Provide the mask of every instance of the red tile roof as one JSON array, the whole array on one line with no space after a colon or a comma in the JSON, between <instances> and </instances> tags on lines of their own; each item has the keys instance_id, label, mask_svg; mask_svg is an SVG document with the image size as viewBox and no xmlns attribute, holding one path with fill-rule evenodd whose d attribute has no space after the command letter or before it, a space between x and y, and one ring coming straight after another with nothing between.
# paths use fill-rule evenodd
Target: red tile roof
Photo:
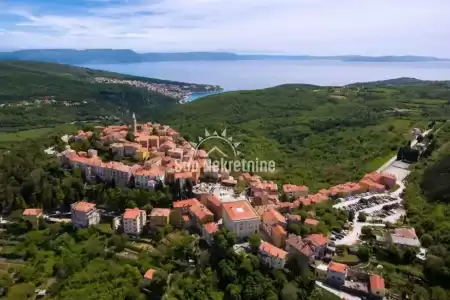
<instances>
[{"instance_id":1,"label":"red tile roof","mask_svg":"<svg viewBox=\"0 0 450 300\"><path fill-rule=\"evenodd\" d=\"M272 235L281 236L287 236L287 232L286 231L282 226L278 224L279 225L274 226L272 229Z\"/></svg>"},{"instance_id":2,"label":"red tile roof","mask_svg":"<svg viewBox=\"0 0 450 300\"><path fill-rule=\"evenodd\" d=\"M314 219L308 218L306 218L304 223L308 225L315 226L317 226L319 223L320 222Z\"/></svg>"},{"instance_id":3,"label":"red tile roof","mask_svg":"<svg viewBox=\"0 0 450 300\"><path fill-rule=\"evenodd\" d=\"M173 202L173 207L176 208L189 207L191 206L200 204L200 203L197 199L194 198L190 199Z\"/></svg>"},{"instance_id":4,"label":"red tile roof","mask_svg":"<svg viewBox=\"0 0 450 300\"><path fill-rule=\"evenodd\" d=\"M317 247L323 246L324 245L328 243L328 238L322 234L312 234L303 239L309 242L313 245Z\"/></svg>"},{"instance_id":5,"label":"red tile roof","mask_svg":"<svg viewBox=\"0 0 450 300\"><path fill-rule=\"evenodd\" d=\"M217 232L218 230L218 225L216 223L212 222L205 224L204 225L205 231L210 234L213 234Z\"/></svg>"},{"instance_id":6,"label":"red tile roof","mask_svg":"<svg viewBox=\"0 0 450 300\"><path fill-rule=\"evenodd\" d=\"M329 267L328 265L328 270L335 271L333 272L340 273L345 273L347 269L347 265L339 263L334 262L330 262Z\"/></svg>"},{"instance_id":7,"label":"red tile roof","mask_svg":"<svg viewBox=\"0 0 450 300\"><path fill-rule=\"evenodd\" d=\"M284 223L286 222L286 218L283 216L276 210L272 208L270 208L262 214L262 221L265 223Z\"/></svg>"},{"instance_id":8,"label":"red tile roof","mask_svg":"<svg viewBox=\"0 0 450 300\"><path fill-rule=\"evenodd\" d=\"M265 242L261 242L259 249L261 251L270 254L271 256L278 257L282 259L285 259L287 255L287 252L277 247L276 247L269 243Z\"/></svg>"},{"instance_id":9,"label":"red tile roof","mask_svg":"<svg viewBox=\"0 0 450 300\"><path fill-rule=\"evenodd\" d=\"M212 212L202 204L198 204L190 207L189 209L196 217L199 221L202 221L208 217L212 217L214 216Z\"/></svg>"},{"instance_id":10,"label":"red tile roof","mask_svg":"<svg viewBox=\"0 0 450 300\"><path fill-rule=\"evenodd\" d=\"M245 200L240 200L242 201L237 201L233 202L223 203L223 209L224 209L231 221L244 220L258 218L259 218L259 216L253 208L249 203L249 202Z\"/></svg>"},{"instance_id":11,"label":"red tile roof","mask_svg":"<svg viewBox=\"0 0 450 300\"><path fill-rule=\"evenodd\" d=\"M28 208L30 209L25 209L23 213L24 216L38 216L42 214L43 212L43 210L42 209Z\"/></svg>"},{"instance_id":12,"label":"red tile roof","mask_svg":"<svg viewBox=\"0 0 450 300\"><path fill-rule=\"evenodd\" d=\"M379 276L381 275L370 275L370 288L373 289L384 289L385 287L385 285L383 277Z\"/></svg>"},{"instance_id":13,"label":"red tile roof","mask_svg":"<svg viewBox=\"0 0 450 300\"><path fill-rule=\"evenodd\" d=\"M133 208L135 209L126 209L123 218L126 219L134 219L138 218L141 212L141 210L137 208ZM146 212L144 211L142 210L142 212Z\"/></svg>"},{"instance_id":14,"label":"red tile roof","mask_svg":"<svg viewBox=\"0 0 450 300\"><path fill-rule=\"evenodd\" d=\"M162 208L153 208L150 214L150 216L161 216L168 217L170 215L171 211L170 209Z\"/></svg>"},{"instance_id":15,"label":"red tile roof","mask_svg":"<svg viewBox=\"0 0 450 300\"><path fill-rule=\"evenodd\" d=\"M414 228L396 228L394 232L394 234L398 237L408 238L413 239L417 239L417 236Z\"/></svg>"},{"instance_id":16,"label":"red tile roof","mask_svg":"<svg viewBox=\"0 0 450 300\"><path fill-rule=\"evenodd\" d=\"M155 271L154 269L149 269L149 271L148 269L144 275L144 279L145 278L149 280L152 280L154 275Z\"/></svg>"},{"instance_id":17,"label":"red tile roof","mask_svg":"<svg viewBox=\"0 0 450 300\"><path fill-rule=\"evenodd\" d=\"M88 212L93 209L94 209L96 205L95 204L84 201L80 201L72 204L72 209L76 211L83 212Z\"/></svg>"},{"instance_id":18,"label":"red tile roof","mask_svg":"<svg viewBox=\"0 0 450 300\"><path fill-rule=\"evenodd\" d=\"M283 186L283 190L285 193L294 192L307 192L309 191L308 187L304 186L299 186L290 184L286 184L284 185Z\"/></svg>"}]
</instances>

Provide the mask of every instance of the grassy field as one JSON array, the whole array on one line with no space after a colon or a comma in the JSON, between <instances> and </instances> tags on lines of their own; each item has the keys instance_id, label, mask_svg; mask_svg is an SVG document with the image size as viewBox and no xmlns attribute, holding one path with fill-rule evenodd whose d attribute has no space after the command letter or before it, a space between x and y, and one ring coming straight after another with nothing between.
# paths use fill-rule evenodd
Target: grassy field
<instances>
[{"instance_id":1,"label":"grassy field","mask_svg":"<svg viewBox=\"0 0 450 300\"><path fill-rule=\"evenodd\" d=\"M29 139L38 139L47 136L53 132L71 132L75 131L77 127L71 124L67 124L54 127L40 128L36 129L21 131L13 133L0 132L0 143L5 143L18 142L23 141Z\"/></svg>"}]
</instances>

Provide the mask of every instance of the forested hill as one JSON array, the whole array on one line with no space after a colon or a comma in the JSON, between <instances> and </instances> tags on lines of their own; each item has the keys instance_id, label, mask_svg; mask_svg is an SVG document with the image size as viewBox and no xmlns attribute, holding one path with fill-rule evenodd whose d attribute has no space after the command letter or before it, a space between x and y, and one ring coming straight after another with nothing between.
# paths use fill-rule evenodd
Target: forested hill
<instances>
[{"instance_id":1,"label":"forested hill","mask_svg":"<svg viewBox=\"0 0 450 300\"><path fill-rule=\"evenodd\" d=\"M397 151L398 147L411 138L410 132L413 127L425 128L430 119L446 119L450 114L450 90L423 81L412 88L403 85L375 87L320 87L300 85L286 85L263 90L230 92L211 96L183 105L169 108L158 113L158 119L177 128L191 140L195 140L203 135L205 129L211 132L227 129L228 136L232 136L234 141L242 141L239 149L246 158L253 159L276 160L278 172L271 174L272 179L299 184L305 184L315 189L321 188L348 180L358 179L366 172L376 170Z\"/></svg>"},{"instance_id":2,"label":"forested hill","mask_svg":"<svg viewBox=\"0 0 450 300\"><path fill-rule=\"evenodd\" d=\"M0 65L0 123L3 131L40 127L81 120L96 121L103 119L121 120L129 116L131 111L135 111L138 115L141 110L146 109L150 110L160 106L165 106L176 103L177 99L172 97L170 93L149 90L146 86L155 84L162 85L170 91L179 91L177 96L181 95L186 91L204 91L206 86L152 79L65 65L50 63L19 61L2 61ZM136 81L144 85L139 87L122 83L126 81ZM102 82L97 78L108 78L109 82ZM115 85L114 80L121 82Z\"/></svg>"}]
</instances>

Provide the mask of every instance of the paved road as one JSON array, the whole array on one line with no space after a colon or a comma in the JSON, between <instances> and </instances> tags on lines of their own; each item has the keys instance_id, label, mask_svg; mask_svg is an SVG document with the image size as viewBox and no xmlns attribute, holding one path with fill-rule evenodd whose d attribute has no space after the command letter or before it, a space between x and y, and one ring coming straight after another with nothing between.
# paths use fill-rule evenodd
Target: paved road
<instances>
[{"instance_id":1,"label":"paved road","mask_svg":"<svg viewBox=\"0 0 450 300\"><path fill-rule=\"evenodd\" d=\"M320 281L315 281L316 285L332 293L337 296L341 299L350 300L361 300L361 298L344 292L336 289L327 285Z\"/></svg>"}]
</instances>

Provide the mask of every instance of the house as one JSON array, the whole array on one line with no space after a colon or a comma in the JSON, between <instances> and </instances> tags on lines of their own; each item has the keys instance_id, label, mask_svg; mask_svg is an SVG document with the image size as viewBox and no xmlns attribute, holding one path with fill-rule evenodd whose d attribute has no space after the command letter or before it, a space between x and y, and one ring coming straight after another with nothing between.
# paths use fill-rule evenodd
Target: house
<instances>
[{"instance_id":1,"label":"house","mask_svg":"<svg viewBox=\"0 0 450 300\"><path fill-rule=\"evenodd\" d=\"M414 228L397 228L390 232L389 241L393 244L397 246L402 248L409 247L419 248L421 244L417 236Z\"/></svg>"},{"instance_id":2,"label":"house","mask_svg":"<svg viewBox=\"0 0 450 300\"><path fill-rule=\"evenodd\" d=\"M95 204L84 201L79 201L71 205L71 218L73 226L77 228L84 227L90 227L88 226L99 224L100 220L100 215L96 208Z\"/></svg>"},{"instance_id":3,"label":"house","mask_svg":"<svg viewBox=\"0 0 450 300\"><path fill-rule=\"evenodd\" d=\"M202 237L207 241L209 245L212 245L214 239L214 235L218 232L219 229L217 223L211 222L209 223L207 223L202 226Z\"/></svg>"},{"instance_id":4,"label":"house","mask_svg":"<svg viewBox=\"0 0 450 300\"><path fill-rule=\"evenodd\" d=\"M248 237L253 234L258 234L260 229L259 230L261 221L259 216L249 202L245 200L239 200L241 201L227 202L222 204L223 208L222 214L224 227L232 232L236 235L238 239L242 239Z\"/></svg>"},{"instance_id":5,"label":"house","mask_svg":"<svg viewBox=\"0 0 450 300\"><path fill-rule=\"evenodd\" d=\"M347 265L339 263L334 262L330 262L329 266L328 264L327 276L326 280L330 285L339 286L339 287L345 284L345 280L347 275L348 268L347 270Z\"/></svg>"},{"instance_id":6,"label":"house","mask_svg":"<svg viewBox=\"0 0 450 300\"><path fill-rule=\"evenodd\" d=\"M127 234L134 235L138 235L142 233L143 228L145 225L147 221L146 211L145 210L141 210L137 208L133 208L135 209L126 209L124 214L123 217L124 232Z\"/></svg>"},{"instance_id":7,"label":"house","mask_svg":"<svg viewBox=\"0 0 450 300\"><path fill-rule=\"evenodd\" d=\"M149 285L150 285L153 279L154 275L156 271L155 269L148 269L144 275L143 277L144 279L144 284Z\"/></svg>"},{"instance_id":8,"label":"house","mask_svg":"<svg viewBox=\"0 0 450 300\"><path fill-rule=\"evenodd\" d=\"M286 261L287 256L287 252L269 243L265 242L261 242L258 253L258 256L262 262L271 268L280 269L284 268Z\"/></svg>"},{"instance_id":9,"label":"house","mask_svg":"<svg viewBox=\"0 0 450 300\"><path fill-rule=\"evenodd\" d=\"M287 235L288 235L286 229L282 226L278 224L274 226L273 226L271 231L271 235L272 241L274 245L280 248L284 248L286 243Z\"/></svg>"},{"instance_id":10,"label":"house","mask_svg":"<svg viewBox=\"0 0 450 300\"><path fill-rule=\"evenodd\" d=\"M373 274L375 275L371 275L369 280L370 284L370 293L373 295L380 297L384 297L386 293L384 279L379 275Z\"/></svg>"},{"instance_id":11,"label":"house","mask_svg":"<svg viewBox=\"0 0 450 300\"><path fill-rule=\"evenodd\" d=\"M396 178L394 175L386 173L381 173L376 172L372 173L366 174L360 182L361 185L366 185L372 188L373 189L377 188L377 189L381 190L381 186L383 186L383 189L392 189L396 184ZM374 183L376 184L370 184L370 182ZM369 191L371 191L370 189L369 187Z\"/></svg>"},{"instance_id":12,"label":"house","mask_svg":"<svg viewBox=\"0 0 450 300\"><path fill-rule=\"evenodd\" d=\"M314 227L318 226L320 222L317 220L311 218L307 218L306 220L305 218L304 224L309 226Z\"/></svg>"},{"instance_id":13,"label":"house","mask_svg":"<svg viewBox=\"0 0 450 300\"><path fill-rule=\"evenodd\" d=\"M190 207L201 203L196 199L194 198L190 199L189 199L173 202L173 209L171 214L170 219L171 224L175 226L180 227L184 226L184 224L186 220L187 219L183 216L187 216ZM188 216L187 220L189 220Z\"/></svg>"},{"instance_id":14,"label":"house","mask_svg":"<svg viewBox=\"0 0 450 300\"><path fill-rule=\"evenodd\" d=\"M305 197L308 195L309 189L308 187L304 186L299 186L290 184L287 184L283 185L283 191L287 198L288 199L294 199L298 197Z\"/></svg>"},{"instance_id":15,"label":"house","mask_svg":"<svg viewBox=\"0 0 450 300\"><path fill-rule=\"evenodd\" d=\"M278 247L283 247L287 236L287 233L285 229L287 225L286 218L273 208L269 208L268 210L264 211L261 217L262 220L261 225L261 229L265 231L271 238L274 244Z\"/></svg>"},{"instance_id":16,"label":"house","mask_svg":"<svg viewBox=\"0 0 450 300\"><path fill-rule=\"evenodd\" d=\"M302 255L306 257L308 262L312 262L316 259L320 259L324 257L326 248L328 242L328 238L321 234L312 234L302 239L301 237L293 234L289 234L287 238L286 243L286 250L290 253L296 253Z\"/></svg>"},{"instance_id":17,"label":"house","mask_svg":"<svg viewBox=\"0 0 450 300\"><path fill-rule=\"evenodd\" d=\"M39 224L39 218L43 216L43 211L42 209L28 208L30 209L25 209L23 213L23 219L31 223L33 227L34 228L38 228Z\"/></svg>"},{"instance_id":18,"label":"house","mask_svg":"<svg viewBox=\"0 0 450 300\"><path fill-rule=\"evenodd\" d=\"M170 209L162 208L153 208L150 214L149 213L149 218L150 226L154 227L157 226L164 226L168 224L169 224L171 211Z\"/></svg>"},{"instance_id":19,"label":"house","mask_svg":"<svg viewBox=\"0 0 450 300\"><path fill-rule=\"evenodd\" d=\"M205 206L204 205L197 201L198 203L189 207L189 213L191 217L192 225L196 227L200 230L201 230L203 224L209 223L214 221L214 216L212 212Z\"/></svg>"},{"instance_id":20,"label":"house","mask_svg":"<svg viewBox=\"0 0 450 300\"><path fill-rule=\"evenodd\" d=\"M222 218L222 214L221 201L216 195L212 194L208 194L204 197L201 198L204 199L202 203L214 214L215 220L218 220Z\"/></svg>"}]
</instances>

